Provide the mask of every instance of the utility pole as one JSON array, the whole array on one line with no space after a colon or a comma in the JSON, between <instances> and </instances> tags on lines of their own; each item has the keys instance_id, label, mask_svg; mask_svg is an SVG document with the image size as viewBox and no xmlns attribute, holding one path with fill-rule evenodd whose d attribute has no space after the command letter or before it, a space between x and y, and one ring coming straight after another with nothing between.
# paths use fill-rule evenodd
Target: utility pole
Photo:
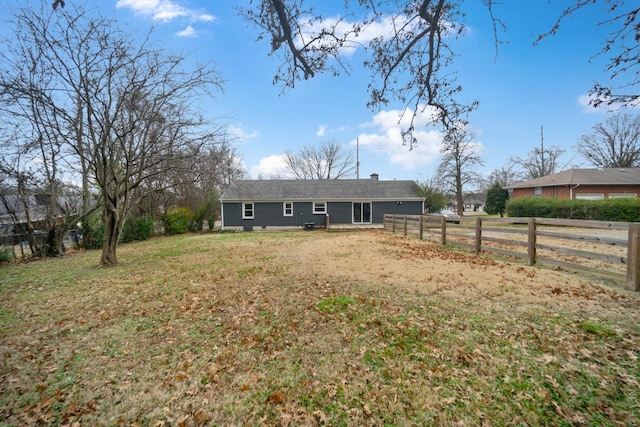
<instances>
[{"instance_id":1,"label":"utility pole","mask_svg":"<svg viewBox=\"0 0 640 427\"><path fill-rule=\"evenodd\" d=\"M356 171L357 179L359 179L359 169L360 165L359 158L359 138L357 138L357 145L356 143L357 149L357 153L356 157L357 157L356 167Z\"/></svg>"},{"instance_id":2,"label":"utility pole","mask_svg":"<svg viewBox=\"0 0 640 427\"><path fill-rule=\"evenodd\" d=\"M544 162L544 142L543 125L541 125L541 134L540 132L541 140L541 177L547 175Z\"/></svg>"}]
</instances>

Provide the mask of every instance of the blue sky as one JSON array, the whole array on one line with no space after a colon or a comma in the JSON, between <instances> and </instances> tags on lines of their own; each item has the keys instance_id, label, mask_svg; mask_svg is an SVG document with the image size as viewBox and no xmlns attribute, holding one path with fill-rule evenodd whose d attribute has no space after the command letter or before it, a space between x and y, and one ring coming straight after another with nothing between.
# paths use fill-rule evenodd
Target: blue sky
<instances>
[{"instance_id":1,"label":"blue sky","mask_svg":"<svg viewBox=\"0 0 640 427\"><path fill-rule=\"evenodd\" d=\"M351 58L351 74L338 77L324 74L300 83L292 90L272 85L272 79L278 67L277 60L269 56L269 43L256 41L258 32L238 14L237 6L249 3L241 0L208 1L204 0L112 0L113 10L121 21L144 36L149 28L154 27L153 36L165 49L187 53L193 61L212 61L225 80L224 89L206 108L207 114L228 124L238 153L250 177L284 175L282 156L286 151L297 152L301 147L328 141L341 143L354 154L359 140L360 178L375 172L383 179L427 179L434 173L440 158L439 150L440 136L434 129L423 128L417 149L410 150L399 142L398 115L404 106L391 104L385 111L372 111L366 108L369 74L362 66L362 52L354 52ZM540 143L541 125L544 129L545 146L557 145L565 149L564 162L579 166L587 166L573 151L579 136L591 132L592 126L605 121L611 113L587 106L587 93L595 81L608 82L604 70L606 57L591 59L600 49L611 28L596 25L607 18L601 5L586 8L565 21L558 34L533 47L537 35L550 29L570 0L515 0L496 5L494 13L507 24L507 31L499 36L508 43L500 46L496 58L492 24L488 13L480 0L468 1L467 33L455 43L459 56L453 66L466 99L479 99L479 108L468 118L485 165L478 170L485 173L505 165L511 156L523 157ZM342 0L317 0L317 4L331 12L330 17L341 12Z\"/></svg>"}]
</instances>

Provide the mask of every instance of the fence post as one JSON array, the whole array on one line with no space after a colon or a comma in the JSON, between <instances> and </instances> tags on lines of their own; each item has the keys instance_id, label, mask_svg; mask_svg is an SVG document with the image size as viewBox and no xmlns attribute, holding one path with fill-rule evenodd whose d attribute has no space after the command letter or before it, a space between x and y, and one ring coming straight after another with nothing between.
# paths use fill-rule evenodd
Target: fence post
<instances>
[{"instance_id":1,"label":"fence post","mask_svg":"<svg viewBox=\"0 0 640 427\"><path fill-rule=\"evenodd\" d=\"M629 224L628 235L628 245L627 268L627 288L631 290L640 291L640 224L636 223L634 224Z\"/></svg>"},{"instance_id":2,"label":"fence post","mask_svg":"<svg viewBox=\"0 0 640 427\"><path fill-rule=\"evenodd\" d=\"M531 217L528 221L528 249L527 253L528 257L528 265L531 266L535 264L536 256L536 224L535 217Z\"/></svg>"},{"instance_id":3,"label":"fence post","mask_svg":"<svg viewBox=\"0 0 640 427\"><path fill-rule=\"evenodd\" d=\"M441 219L441 243L444 247L446 244L446 221L444 216L442 216Z\"/></svg>"},{"instance_id":4,"label":"fence post","mask_svg":"<svg viewBox=\"0 0 640 427\"><path fill-rule=\"evenodd\" d=\"M475 254L477 255L480 253L481 249L481 239L482 221L480 217L476 217L475 239Z\"/></svg>"},{"instance_id":5,"label":"fence post","mask_svg":"<svg viewBox=\"0 0 640 427\"><path fill-rule=\"evenodd\" d=\"M407 228L408 226L407 215L404 215L403 218L403 229L404 229L403 233L405 237L407 236L408 232Z\"/></svg>"},{"instance_id":6,"label":"fence post","mask_svg":"<svg viewBox=\"0 0 640 427\"><path fill-rule=\"evenodd\" d=\"M424 216L422 215L420 215L419 222L419 239L422 240L423 240L423 230Z\"/></svg>"},{"instance_id":7,"label":"fence post","mask_svg":"<svg viewBox=\"0 0 640 427\"><path fill-rule=\"evenodd\" d=\"M396 227L395 214L392 214L392 233L395 233L396 229Z\"/></svg>"}]
</instances>

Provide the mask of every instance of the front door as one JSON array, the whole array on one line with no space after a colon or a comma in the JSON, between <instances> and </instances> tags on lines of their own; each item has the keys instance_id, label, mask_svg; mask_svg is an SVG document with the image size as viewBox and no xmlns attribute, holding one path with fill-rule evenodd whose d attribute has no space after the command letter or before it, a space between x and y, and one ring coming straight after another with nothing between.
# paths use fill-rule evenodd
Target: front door
<instances>
[{"instance_id":1,"label":"front door","mask_svg":"<svg viewBox=\"0 0 640 427\"><path fill-rule=\"evenodd\" d=\"M353 216L353 224L371 224L371 202L353 202L353 210L352 208Z\"/></svg>"}]
</instances>

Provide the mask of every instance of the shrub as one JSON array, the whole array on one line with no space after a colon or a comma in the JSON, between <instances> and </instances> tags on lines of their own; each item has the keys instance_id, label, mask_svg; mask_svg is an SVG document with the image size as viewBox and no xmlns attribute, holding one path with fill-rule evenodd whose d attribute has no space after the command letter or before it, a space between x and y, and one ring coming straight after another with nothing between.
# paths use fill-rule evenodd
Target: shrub
<instances>
[{"instance_id":1,"label":"shrub","mask_svg":"<svg viewBox=\"0 0 640 427\"><path fill-rule=\"evenodd\" d=\"M189 229L190 224L193 218L193 214L191 210L185 207L175 207L170 209L167 213L165 228L165 234L181 234L186 233Z\"/></svg>"},{"instance_id":2,"label":"shrub","mask_svg":"<svg viewBox=\"0 0 640 427\"><path fill-rule=\"evenodd\" d=\"M120 242L126 242L146 240L152 236L153 230L153 219L149 216L140 217L127 219L124 224L120 238Z\"/></svg>"},{"instance_id":3,"label":"shrub","mask_svg":"<svg viewBox=\"0 0 640 427\"><path fill-rule=\"evenodd\" d=\"M507 214L511 217L531 217L577 219L589 220L610 221L640 222L640 198L625 198L598 200L587 200L575 199L571 200L540 197L524 197L507 202Z\"/></svg>"},{"instance_id":4,"label":"shrub","mask_svg":"<svg viewBox=\"0 0 640 427\"><path fill-rule=\"evenodd\" d=\"M7 262L12 260L13 258L13 253L11 249L9 248L0 248L0 262Z\"/></svg>"},{"instance_id":5,"label":"shrub","mask_svg":"<svg viewBox=\"0 0 640 427\"><path fill-rule=\"evenodd\" d=\"M103 220L102 211L95 211L84 218L81 224L80 230L82 238L82 246L87 249L97 249L102 248L105 226Z\"/></svg>"},{"instance_id":6,"label":"shrub","mask_svg":"<svg viewBox=\"0 0 640 427\"><path fill-rule=\"evenodd\" d=\"M501 218L503 216L506 208L506 204L509 198L508 190L502 187L501 183L495 183L487 192L487 196L485 206L485 211L489 214L500 214Z\"/></svg>"}]
</instances>

